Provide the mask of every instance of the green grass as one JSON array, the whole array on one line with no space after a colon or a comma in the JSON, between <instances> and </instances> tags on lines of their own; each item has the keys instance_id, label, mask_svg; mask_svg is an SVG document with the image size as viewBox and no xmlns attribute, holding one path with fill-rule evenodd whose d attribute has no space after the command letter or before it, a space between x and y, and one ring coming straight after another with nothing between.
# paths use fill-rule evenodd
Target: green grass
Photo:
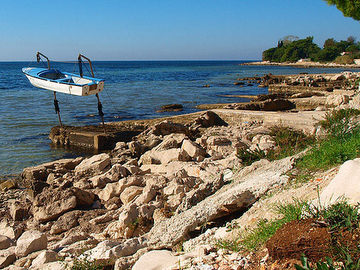
<instances>
[{"instance_id":1,"label":"green grass","mask_svg":"<svg viewBox=\"0 0 360 270\"><path fill-rule=\"evenodd\" d=\"M297 168L304 170L309 170L314 171L321 170L325 170L349 160L356 158L360 156L360 124L354 120L354 117L360 114L360 110L347 109L349 110L343 110L335 111L329 114L327 114L325 120L320 122L320 125L326 130L327 135L324 139L319 141L306 155L297 162Z\"/></svg>"},{"instance_id":2,"label":"green grass","mask_svg":"<svg viewBox=\"0 0 360 270\"><path fill-rule=\"evenodd\" d=\"M250 165L254 162L265 158L271 161L287 157L295 154L300 152L306 148L314 143L315 138L311 136L308 136L301 132L288 127L276 126L271 129L269 134L274 140L276 145L275 148L271 149L266 153L262 150L256 149L252 151L248 149L237 149L237 157L242 160L242 164L246 166Z\"/></svg>"},{"instance_id":3,"label":"green grass","mask_svg":"<svg viewBox=\"0 0 360 270\"><path fill-rule=\"evenodd\" d=\"M277 126L272 128L270 134L273 138L275 140L276 146L275 148L269 151L268 156L268 160L274 160L284 158L298 153L304 150L310 145L314 144L315 140L314 136L308 136L302 132L293 129L288 127Z\"/></svg>"}]
</instances>

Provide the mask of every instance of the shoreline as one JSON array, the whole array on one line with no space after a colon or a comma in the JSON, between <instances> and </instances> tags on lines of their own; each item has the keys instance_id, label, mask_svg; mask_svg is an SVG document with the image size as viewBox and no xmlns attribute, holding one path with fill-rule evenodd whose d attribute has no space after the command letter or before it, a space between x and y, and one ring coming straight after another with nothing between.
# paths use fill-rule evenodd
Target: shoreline
<instances>
[{"instance_id":1,"label":"shoreline","mask_svg":"<svg viewBox=\"0 0 360 270\"><path fill-rule=\"evenodd\" d=\"M343 68L360 69L360 65L354 64L345 64L347 65L342 64L330 63L310 62L286 62L282 63L276 62L263 61L260 61L256 62L248 62L240 64L238 65L255 66L286 66L304 68Z\"/></svg>"},{"instance_id":2,"label":"shoreline","mask_svg":"<svg viewBox=\"0 0 360 270\"><path fill-rule=\"evenodd\" d=\"M24 169L21 178L24 190L9 181L4 192L0 192L0 234L6 235L8 242L7 259L0 267L13 265L28 269L36 266L65 269L64 263L71 266L81 260L80 254L89 260L117 270L134 269L145 269L138 266L143 258L156 252L166 252L175 259L172 264L193 266L198 261L206 258L207 250L215 250L217 240L236 239L234 235L244 228L253 228L261 217L272 217L270 211L264 207L280 200L290 201L296 197L313 201L318 194L319 183L312 181L298 187L289 187L299 154L272 161L261 158L248 165L246 161L246 153L263 152L279 149L275 136L280 127L301 130L304 134L323 135L317 125L327 112L337 107L359 108L360 100L357 88L351 94L345 92L360 75L347 72L326 77L303 75L282 77L266 75L260 83L285 87L285 93L273 93L260 96L245 105L257 105L262 109L216 109L167 117L107 123L107 128L116 132L139 132L127 141L118 141L112 150L91 156L57 160ZM283 109L294 99L319 99L312 109L305 110ZM247 262L255 267L261 264L257 254L250 258L244 253L227 251L230 256L236 258L229 264L239 266L239 261L246 258ZM83 135L100 133L102 128L101 126L71 127ZM33 235L41 245L29 245L28 249L23 251L22 244L28 235ZM308 91L309 87L318 88L332 87L331 94L324 90L322 94ZM332 177L333 173L325 172L313 179ZM229 266L226 258L222 257L217 263ZM177 250L180 244L183 249L182 253L170 252ZM224 251L216 251L215 256L219 258ZM266 264L271 265L274 259L268 258ZM330 180L320 182L323 188ZM46 261L41 260L46 254L50 259ZM162 263L161 257L156 257L156 261ZM199 227L208 229L198 232ZM215 227L204 227L214 223ZM205 250L200 254L198 248Z\"/></svg>"}]
</instances>

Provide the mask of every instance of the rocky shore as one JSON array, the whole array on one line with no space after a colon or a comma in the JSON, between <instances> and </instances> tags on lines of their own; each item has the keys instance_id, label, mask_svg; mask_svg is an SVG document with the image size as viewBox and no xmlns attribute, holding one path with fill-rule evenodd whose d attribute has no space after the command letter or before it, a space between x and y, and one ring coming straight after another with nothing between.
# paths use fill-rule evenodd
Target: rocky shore
<instances>
[{"instance_id":1,"label":"rocky shore","mask_svg":"<svg viewBox=\"0 0 360 270\"><path fill-rule=\"evenodd\" d=\"M279 62L261 61L258 61L254 62L249 62L241 64L242 65L254 65L275 66L289 66L294 67L309 68L313 67L322 68L360 68L360 65L356 64L346 64L328 63L324 63L308 61L289 62L277 63Z\"/></svg>"},{"instance_id":2,"label":"rocky shore","mask_svg":"<svg viewBox=\"0 0 360 270\"><path fill-rule=\"evenodd\" d=\"M357 82L360 76L356 73L343 73L335 75L316 75L276 76L268 75L263 78L250 78L242 79L270 87L281 86L282 91L258 97L247 104L228 104L220 110L212 110L172 119L126 123L128 129L136 126L136 134L127 141L117 142L113 150L87 158L63 159L24 169L20 180L8 180L0 184L0 269L85 269L94 263L107 269L270 269L274 262L266 249L256 254L229 251L217 248L216 244L218 240L231 239L242 231L250 230L262 217L271 218L270 204L280 201L290 201L297 197L310 200L315 199L319 189L325 188L338 173L337 167L317 176L322 181L312 181L299 186L289 186L290 176L298 155L270 162L264 158L246 167L238 154L240 150L267 151L277 146L270 132L271 128L282 125L320 136L322 131L315 125L327 110L338 108L360 108L360 99ZM57 140L61 144L67 140ZM80 265L85 268L73 268Z\"/></svg>"}]
</instances>

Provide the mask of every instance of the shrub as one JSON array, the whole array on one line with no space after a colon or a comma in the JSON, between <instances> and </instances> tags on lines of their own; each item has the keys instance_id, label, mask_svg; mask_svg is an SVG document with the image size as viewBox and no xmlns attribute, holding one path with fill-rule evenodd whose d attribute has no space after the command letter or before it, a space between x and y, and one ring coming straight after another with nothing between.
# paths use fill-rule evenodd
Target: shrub
<instances>
[{"instance_id":1,"label":"shrub","mask_svg":"<svg viewBox=\"0 0 360 270\"><path fill-rule=\"evenodd\" d=\"M314 143L315 140L314 137L305 135L304 133L293 129L288 127L277 126L272 128L270 134L276 142L276 148L269 151L268 156L270 160L280 159L289 156L293 155L303 150L310 145Z\"/></svg>"},{"instance_id":2,"label":"shrub","mask_svg":"<svg viewBox=\"0 0 360 270\"><path fill-rule=\"evenodd\" d=\"M329 136L336 137L342 137L348 134L352 134L359 131L359 125L354 121L354 117L360 115L360 110L352 109L342 109L340 110L335 110L325 115L325 120L320 121L320 126L324 128Z\"/></svg>"},{"instance_id":3,"label":"shrub","mask_svg":"<svg viewBox=\"0 0 360 270\"><path fill-rule=\"evenodd\" d=\"M245 166L251 165L253 162L257 161L266 157L266 155L264 151L257 149L254 150L254 151L247 149L237 149L237 156L242 162Z\"/></svg>"},{"instance_id":4,"label":"shrub","mask_svg":"<svg viewBox=\"0 0 360 270\"><path fill-rule=\"evenodd\" d=\"M336 57L334 62L338 64L353 64L354 62L353 57L349 55L342 55L344 56L340 56Z\"/></svg>"}]
</instances>

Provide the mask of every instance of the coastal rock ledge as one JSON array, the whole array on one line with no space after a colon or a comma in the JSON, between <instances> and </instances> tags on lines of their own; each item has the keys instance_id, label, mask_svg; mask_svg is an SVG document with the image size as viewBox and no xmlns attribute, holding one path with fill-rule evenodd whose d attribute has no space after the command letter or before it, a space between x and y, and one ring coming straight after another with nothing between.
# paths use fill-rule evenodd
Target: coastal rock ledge
<instances>
[{"instance_id":1,"label":"coastal rock ledge","mask_svg":"<svg viewBox=\"0 0 360 270\"><path fill-rule=\"evenodd\" d=\"M227 229L234 218L245 227L256 221L256 212L267 207L262 201L272 199L267 195L280 190L290 181L288 173L293 167L299 155L270 162L264 159L255 162L248 166L244 165L238 154L240 150L251 151L258 149L268 151L277 146L270 134L271 125L264 125L263 121L244 121L233 109L222 114L211 111L198 114L187 123L175 123L168 120L157 123L146 128L127 142L117 142L113 150L86 158L64 159L25 169L22 174L22 181L26 189L3 191L2 196L13 194L11 199L5 201L0 220L0 267L7 269L65 269L80 261L97 263L110 269L149 269L147 265L151 261L159 269L178 269L176 264L191 263L211 255L222 259L217 263L249 267L251 263L248 257L233 252L228 254L214 248L215 241L229 236ZM175 252L180 246L187 252L179 254ZM295 126L309 129L309 124L298 125ZM309 189L308 195L316 193L313 187Z\"/></svg>"}]
</instances>

